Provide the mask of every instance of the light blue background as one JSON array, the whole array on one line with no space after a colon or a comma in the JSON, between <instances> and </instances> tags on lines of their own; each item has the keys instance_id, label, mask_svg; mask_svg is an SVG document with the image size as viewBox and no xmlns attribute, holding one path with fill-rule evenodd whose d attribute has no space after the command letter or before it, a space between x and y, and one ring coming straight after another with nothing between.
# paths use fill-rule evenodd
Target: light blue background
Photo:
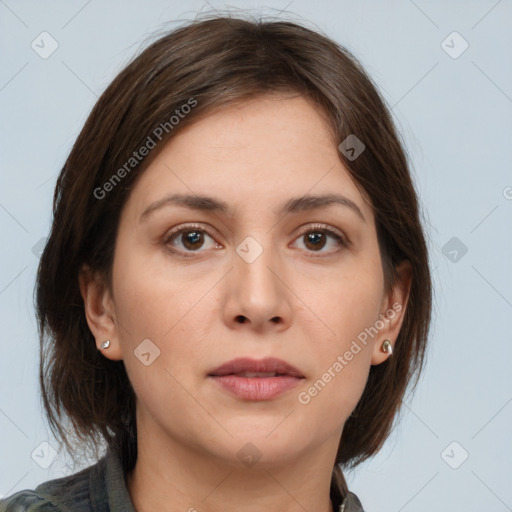
<instances>
[{"instance_id":1,"label":"light blue background","mask_svg":"<svg viewBox=\"0 0 512 512\"><path fill-rule=\"evenodd\" d=\"M359 495L367 512L430 511L512 511L512 443L510 439L512 412L512 337L509 330L512 313L512 4L510 0L494 1L300 1L275 1L259 2L237 1L235 7L275 15L285 8L352 50L373 76L391 106L409 150L428 230L435 287L435 308L428 364L415 396L407 398L402 421L378 456L348 476L351 489ZM26 1L0 0L0 65L1 167L0 212L2 249L0 255L1 354L0 363L0 495L7 495L71 472L66 460L59 458L45 471L34 462L30 453L44 441L53 442L43 421L38 392L38 343L32 297L37 262L37 243L48 235L54 182L76 137L99 94L154 31L192 19L197 11L227 7L220 2L189 2L185 10L179 1ZM44 60L31 47L31 42L43 31L48 31L59 44L57 51ZM440 45L455 30L470 44L467 50L454 60ZM450 261L449 247L442 249L455 236L469 249L457 262ZM449 466L461 461L464 449L470 456L457 470ZM449 40L453 53L462 48L460 39ZM444 449L454 441L455 449Z\"/></svg>"}]
</instances>

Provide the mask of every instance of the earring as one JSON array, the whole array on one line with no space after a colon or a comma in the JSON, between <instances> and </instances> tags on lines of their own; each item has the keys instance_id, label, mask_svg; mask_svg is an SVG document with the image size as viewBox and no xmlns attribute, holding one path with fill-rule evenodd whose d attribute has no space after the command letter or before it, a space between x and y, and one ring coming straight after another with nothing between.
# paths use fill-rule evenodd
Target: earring
<instances>
[{"instance_id":1,"label":"earring","mask_svg":"<svg viewBox=\"0 0 512 512\"><path fill-rule=\"evenodd\" d=\"M390 341L391 340L386 339L382 344L381 348L383 352L387 353L390 355L392 355L393 351L392 345Z\"/></svg>"},{"instance_id":2,"label":"earring","mask_svg":"<svg viewBox=\"0 0 512 512\"><path fill-rule=\"evenodd\" d=\"M108 348L110 345L110 340L107 340L105 341L101 344L100 349L101 350Z\"/></svg>"}]
</instances>

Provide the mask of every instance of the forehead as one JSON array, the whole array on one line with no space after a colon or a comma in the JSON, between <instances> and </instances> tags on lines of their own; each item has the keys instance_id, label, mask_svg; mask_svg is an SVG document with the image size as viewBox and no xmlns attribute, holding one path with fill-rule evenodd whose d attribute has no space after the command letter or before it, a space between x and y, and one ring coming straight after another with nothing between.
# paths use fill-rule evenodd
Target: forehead
<instances>
[{"instance_id":1,"label":"forehead","mask_svg":"<svg viewBox=\"0 0 512 512\"><path fill-rule=\"evenodd\" d=\"M144 172L135 188L132 199L139 214L147 208L148 203L160 200L168 193L177 193L216 197L229 205L230 212L241 215L244 210L251 209L252 213L262 209L276 212L293 197L309 195L341 194L357 205L365 217L371 216L371 208L364 199L343 164L324 115L318 106L302 96L290 97L273 95L260 97L244 103L223 108L187 126L168 142L158 156Z\"/></svg>"}]
</instances>

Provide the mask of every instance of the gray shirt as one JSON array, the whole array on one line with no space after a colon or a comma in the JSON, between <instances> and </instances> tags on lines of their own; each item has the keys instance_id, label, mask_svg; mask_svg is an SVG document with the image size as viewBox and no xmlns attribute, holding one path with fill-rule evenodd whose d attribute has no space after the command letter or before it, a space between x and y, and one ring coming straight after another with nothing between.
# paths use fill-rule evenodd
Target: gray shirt
<instances>
[{"instance_id":1,"label":"gray shirt","mask_svg":"<svg viewBox=\"0 0 512 512\"><path fill-rule=\"evenodd\" d=\"M22 490L0 501L0 512L126 512L136 512L127 488L124 474L120 459L115 451L109 448L104 456L96 463L72 475L48 481L37 486L35 490ZM349 492L338 508L338 512L364 512L360 502L356 495ZM335 508L339 505L333 501Z\"/></svg>"}]
</instances>

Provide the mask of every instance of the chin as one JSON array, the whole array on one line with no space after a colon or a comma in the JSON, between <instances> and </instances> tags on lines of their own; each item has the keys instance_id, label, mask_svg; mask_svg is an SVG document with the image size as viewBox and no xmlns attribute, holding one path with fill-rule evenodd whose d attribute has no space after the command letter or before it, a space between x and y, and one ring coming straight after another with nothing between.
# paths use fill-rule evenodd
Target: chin
<instances>
[{"instance_id":1,"label":"chin","mask_svg":"<svg viewBox=\"0 0 512 512\"><path fill-rule=\"evenodd\" d=\"M274 466L290 460L300 452L306 450L314 439L307 439L302 429L297 428L296 424L288 425L279 425L280 421L268 421L255 423L246 421L238 423L237 429L232 438L226 439L229 449L226 445L226 451L235 454L237 465L247 457L258 463L259 468Z\"/></svg>"}]
</instances>

